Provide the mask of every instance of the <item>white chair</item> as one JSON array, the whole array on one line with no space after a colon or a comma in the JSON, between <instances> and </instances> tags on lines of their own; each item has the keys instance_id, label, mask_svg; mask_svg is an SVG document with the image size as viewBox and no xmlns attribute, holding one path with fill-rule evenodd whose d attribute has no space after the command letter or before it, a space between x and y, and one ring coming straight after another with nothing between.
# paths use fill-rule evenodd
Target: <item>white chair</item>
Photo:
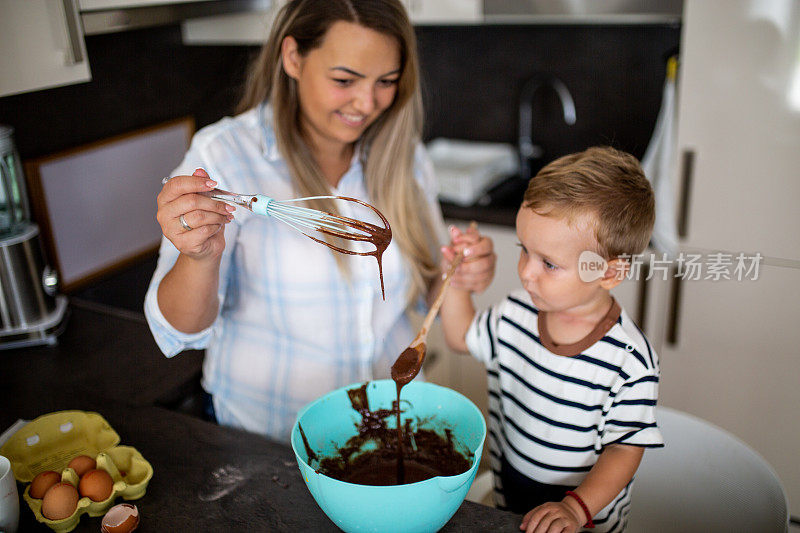
<instances>
[{"instance_id":1,"label":"white chair","mask_svg":"<svg viewBox=\"0 0 800 533\"><path fill-rule=\"evenodd\" d=\"M635 477L628 533L717 533L767 533L788 531L789 517L787 496L775 472L761 456L733 435L701 419L673 409L658 406L656 410L656 418L666 443L664 448L647 450Z\"/></svg>"},{"instance_id":2,"label":"white chair","mask_svg":"<svg viewBox=\"0 0 800 533\"><path fill-rule=\"evenodd\" d=\"M777 475L763 458L733 435L697 417L659 405L656 409L656 417L666 443L664 448L646 450L634 484L631 510L627 533L783 533L788 531L789 517L787 497ZM492 506L493 479L490 470L477 475L465 499Z\"/></svg>"}]
</instances>

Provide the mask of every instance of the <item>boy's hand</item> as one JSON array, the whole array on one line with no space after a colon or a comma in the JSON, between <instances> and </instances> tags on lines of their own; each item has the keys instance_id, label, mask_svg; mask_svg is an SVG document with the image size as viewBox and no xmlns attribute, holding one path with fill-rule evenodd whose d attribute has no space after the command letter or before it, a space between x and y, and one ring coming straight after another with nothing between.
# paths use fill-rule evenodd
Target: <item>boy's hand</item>
<instances>
[{"instance_id":1,"label":"boy's hand","mask_svg":"<svg viewBox=\"0 0 800 533\"><path fill-rule=\"evenodd\" d=\"M576 533L584 522L584 518L582 509L576 510L571 507L569 503L563 502L548 502L541 505L528 512L524 517L519 529L528 533Z\"/></svg>"},{"instance_id":2,"label":"boy's hand","mask_svg":"<svg viewBox=\"0 0 800 533\"><path fill-rule=\"evenodd\" d=\"M451 286L460 289L478 293L483 292L490 284L493 278L496 261L496 256L493 250L493 243L491 239L479 233L474 222L464 233L454 226L450 227L451 244L441 248L443 258L441 268L446 271L459 252L464 250L464 260L456 270L451 280Z\"/></svg>"}]
</instances>

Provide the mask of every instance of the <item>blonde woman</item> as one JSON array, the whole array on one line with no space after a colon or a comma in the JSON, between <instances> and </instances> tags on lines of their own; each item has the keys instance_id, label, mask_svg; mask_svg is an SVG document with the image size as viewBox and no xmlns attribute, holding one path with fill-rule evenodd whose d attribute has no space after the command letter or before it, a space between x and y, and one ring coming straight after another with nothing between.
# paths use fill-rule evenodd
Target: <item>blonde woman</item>
<instances>
[{"instance_id":1,"label":"blonde woman","mask_svg":"<svg viewBox=\"0 0 800 533\"><path fill-rule=\"evenodd\" d=\"M270 36L250 72L239 114L198 131L186 156L158 196L158 220L164 234L159 261L145 300L145 313L158 346L170 357L186 349L206 349L202 384L209 397L208 412L220 423L287 441L298 410L309 401L342 385L389 376L390 365L415 336L408 319L408 309L430 300L440 286L443 241L447 236L438 205L432 169L420 140L422 114L415 37L403 7L398 0L297 0L287 3L278 14ZM375 262L367 258L337 254L284 225L196 194L216 187L239 192L258 192L279 199L332 194L357 198L375 205L390 221L394 239L383 256L386 299L382 300ZM468 237L470 254L456 274L454 285L474 291L484 290L494 274L493 243L472 230L464 235L452 228L451 237L455 242ZM344 211L347 207L338 202L320 208Z\"/></svg>"}]
</instances>

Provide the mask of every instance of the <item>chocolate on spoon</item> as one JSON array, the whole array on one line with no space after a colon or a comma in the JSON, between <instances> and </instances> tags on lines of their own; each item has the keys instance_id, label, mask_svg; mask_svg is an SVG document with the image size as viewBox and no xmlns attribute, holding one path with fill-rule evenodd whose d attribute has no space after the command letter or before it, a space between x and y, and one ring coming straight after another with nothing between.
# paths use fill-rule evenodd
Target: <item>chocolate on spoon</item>
<instances>
[{"instance_id":1,"label":"chocolate on spoon","mask_svg":"<svg viewBox=\"0 0 800 533\"><path fill-rule=\"evenodd\" d=\"M453 274L463 259L463 251L455 257L447 272L437 297L426 316L418 334L408 347L400 355L391 367L391 377L397 384L398 390L415 378L420 371L426 354L426 341L429 330L443 302L444 296Z\"/></svg>"}]
</instances>

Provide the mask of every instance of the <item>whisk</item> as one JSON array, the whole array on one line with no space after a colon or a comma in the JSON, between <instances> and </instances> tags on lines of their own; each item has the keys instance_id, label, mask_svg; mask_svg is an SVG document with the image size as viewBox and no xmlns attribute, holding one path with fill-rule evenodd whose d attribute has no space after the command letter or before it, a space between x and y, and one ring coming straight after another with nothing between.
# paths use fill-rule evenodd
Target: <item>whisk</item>
<instances>
[{"instance_id":1,"label":"whisk","mask_svg":"<svg viewBox=\"0 0 800 533\"><path fill-rule=\"evenodd\" d=\"M213 199L245 208L256 214L274 218L288 225L313 240L341 253L365 256L374 255L378 263L382 294L385 299L381 257L391 240L392 234L390 226L384 215L370 204L352 197L336 196L315 196L278 201L268 196L260 194L240 194L218 189L213 189L202 194ZM296 205L305 201L319 199L333 199L356 203L371 209L381 220L383 227L356 219ZM361 251L347 249L309 234L308 231L314 231L351 241L370 243L374 246L375 250ZM161 181L165 183L171 178L167 177Z\"/></svg>"},{"instance_id":2,"label":"whisk","mask_svg":"<svg viewBox=\"0 0 800 533\"><path fill-rule=\"evenodd\" d=\"M343 248L308 234L305 230L311 230L352 241L369 242L378 247L379 241L386 240L387 245L391 238L391 229L385 216L370 204L354 198L339 196L316 196L278 201L262 194L239 194L217 189L202 194L213 199L244 207L256 214L274 218L294 228L313 240L321 243L343 253L357 255L374 255L374 251L360 252ZM334 199L357 203L374 211L382 221L383 227L363 221L293 204L318 199Z\"/></svg>"}]
</instances>

